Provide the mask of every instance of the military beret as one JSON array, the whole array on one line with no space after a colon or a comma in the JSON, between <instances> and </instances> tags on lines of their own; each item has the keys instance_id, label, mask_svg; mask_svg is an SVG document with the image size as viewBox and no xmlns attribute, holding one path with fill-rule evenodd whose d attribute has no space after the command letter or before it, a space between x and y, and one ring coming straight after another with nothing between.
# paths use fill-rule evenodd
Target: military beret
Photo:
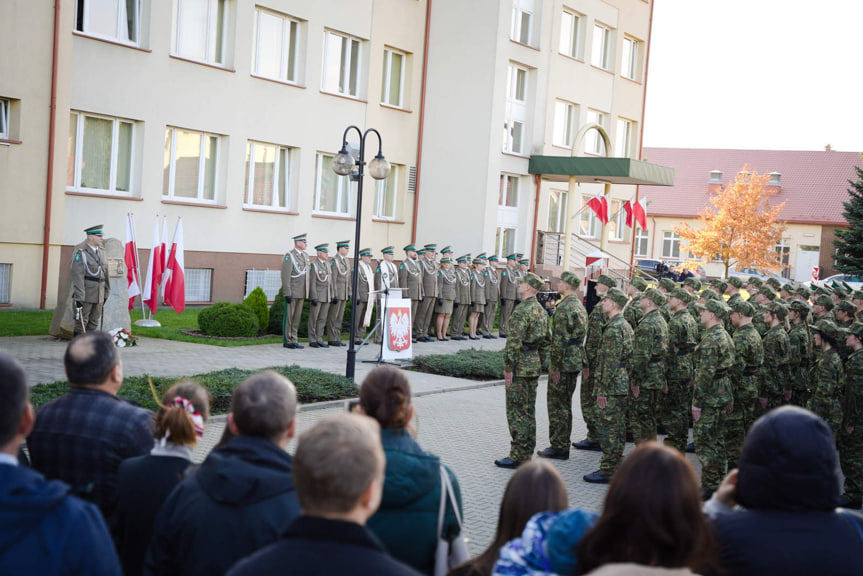
<instances>
[{"instance_id":1,"label":"military beret","mask_svg":"<svg viewBox=\"0 0 863 576\"><path fill-rule=\"evenodd\" d=\"M735 276L730 276L727 281L729 285L731 285L738 289L742 289L743 287L743 282L739 277Z\"/></svg>"},{"instance_id":2,"label":"military beret","mask_svg":"<svg viewBox=\"0 0 863 576\"><path fill-rule=\"evenodd\" d=\"M673 290L677 285L671 279L667 278L661 278L659 281L659 287L669 292Z\"/></svg>"},{"instance_id":3,"label":"military beret","mask_svg":"<svg viewBox=\"0 0 863 576\"><path fill-rule=\"evenodd\" d=\"M537 275L531 272L526 273L519 281L526 283L536 290L542 290L544 287L544 281Z\"/></svg>"},{"instance_id":4,"label":"military beret","mask_svg":"<svg viewBox=\"0 0 863 576\"><path fill-rule=\"evenodd\" d=\"M777 297L776 293L768 286L763 286L758 290L758 294L760 294L772 301L776 299Z\"/></svg>"},{"instance_id":5,"label":"military beret","mask_svg":"<svg viewBox=\"0 0 863 576\"><path fill-rule=\"evenodd\" d=\"M611 288L616 288L617 284L616 280L610 276L602 274L598 277L597 282Z\"/></svg>"},{"instance_id":6,"label":"military beret","mask_svg":"<svg viewBox=\"0 0 863 576\"><path fill-rule=\"evenodd\" d=\"M820 305L828 311L832 310L834 306L834 301L827 295L821 294L815 298L814 303L816 305Z\"/></svg>"},{"instance_id":7,"label":"military beret","mask_svg":"<svg viewBox=\"0 0 863 576\"><path fill-rule=\"evenodd\" d=\"M715 291L708 289L704 289L699 293L699 297L706 301L720 300L721 298Z\"/></svg>"},{"instance_id":8,"label":"military beret","mask_svg":"<svg viewBox=\"0 0 863 576\"><path fill-rule=\"evenodd\" d=\"M775 316L782 320L786 318L788 311L787 307L776 300L766 306L766 311L768 311Z\"/></svg>"},{"instance_id":9,"label":"military beret","mask_svg":"<svg viewBox=\"0 0 863 576\"><path fill-rule=\"evenodd\" d=\"M88 228L84 230L87 235L94 235L103 236L103 225L99 224L101 225L96 225Z\"/></svg>"},{"instance_id":10,"label":"military beret","mask_svg":"<svg viewBox=\"0 0 863 576\"><path fill-rule=\"evenodd\" d=\"M848 328L848 332L856 337L863 342L863 323L859 322L855 322Z\"/></svg>"},{"instance_id":11,"label":"military beret","mask_svg":"<svg viewBox=\"0 0 863 576\"><path fill-rule=\"evenodd\" d=\"M725 280L719 280L714 283L714 286L721 292L719 293L723 293L727 290L728 284Z\"/></svg>"},{"instance_id":12,"label":"military beret","mask_svg":"<svg viewBox=\"0 0 863 576\"><path fill-rule=\"evenodd\" d=\"M315 245L315 250L317 251L324 252L328 252L328 243L323 243L316 246Z\"/></svg>"},{"instance_id":13,"label":"military beret","mask_svg":"<svg viewBox=\"0 0 863 576\"><path fill-rule=\"evenodd\" d=\"M685 280L683 284L685 286L690 286L696 291L700 291L702 288L702 282L698 279L694 277L690 277Z\"/></svg>"},{"instance_id":14,"label":"military beret","mask_svg":"<svg viewBox=\"0 0 863 576\"><path fill-rule=\"evenodd\" d=\"M856 314L857 310L856 306L846 299L836 305L835 310L841 310L852 316Z\"/></svg>"},{"instance_id":15,"label":"military beret","mask_svg":"<svg viewBox=\"0 0 863 576\"><path fill-rule=\"evenodd\" d=\"M845 331L837 326L836 324L829 320L824 320L814 325L810 325L810 327L813 332L817 332L832 339L837 342L838 342L844 337Z\"/></svg>"},{"instance_id":16,"label":"military beret","mask_svg":"<svg viewBox=\"0 0 863 576\"><path fill-rule=\"evenodd\" d=\"M708 300L704 303L697 303L696 307L701 310L706 310L716 315L718 318L723 320L727 318L730 312L729 308L723 301L717 300Z\"/></svg>"},{"instance_id":17,"label":"military beret","mask_svg":"<svg viewBox=\"0 0 863 576\"><path fill-rule=\"evenodd\" d=\"M667 301L667 297L663 293L658 290L654 288L650 288L645 291L644 296L650 300L659 307L663 306Z\"/></svg>"},{"instance_id":18,"label":"military beret","mask_svg":"<svg viewBox=\"0 0 863 576\"><path fill-rule=\"evenodd\" d=\"M690 303L693 298L691 294L681 287L676 287L669 293L669 297L673 297L677 299L686 304Z\"/></svg>"},{"instance_id":19,"label":"military beret","mask_svg":"<svg viewBox=\"0 0 863 576\"><path fill-rule=\"evenodd\" d=\"M581 279L575 274L569 271L564 271L558 278L572 287L576 289L580 287L581 283Z\"/></svg>"},{"instance_id":20,"label":"military beret","mask_svg":"<svg viewBox=\"0 0 863 576\"><path fill-rule=\"evenodd\" d=\"M648 284L644 279L639 276L633 276L629 283L639 291L643 291L647 288Z\"/></svg>"},{"instance_id":21,"label":"military beret","mask_svg":"<svg viewBox=\"0 0 863 576\"><path fill-rule=\"evenodd\" d=\"M770 277L766 280L766 284L772 287L777 291L781 288L782 284L781 283L777 278L774 277Z\"/></svg>"},{"instance_id":22,"label":"military beret","mask_svg":"<svg viewBox=\"0 0 863 576\"><path fill-rule=\"evenodd\" d=\"M752 317L756 314L756 310L754 306L750 303L740 298L728 302L729 307L732 311L747 317Z\"/></svg>"},{"instance_id":23,"label":"military beret","mask_svg":"<svg viewBox=\"0 0 863 576\"><path fill-rule=\"evenodd\" d=\"M751 276L747 281L748 284L759 288L763 286L763 282L760 278L755 276Z\"/></svg>"},{"instance_id":24,"label":"military beret","mask_svg":"<svg viewBox=\"0 0 863 576\"><path fill-rule=\"evenodd\" d=\"M804 301L800 300L793 300L789 305L789 309L798 313L805 317L810 311L810 307L808 303Z\"/></svg>"},{"instance_id":25,"label":"military beret","mask_svg":"<svg viewBox=\"0 0 863 576\"><path fill-rule=\"evenodd\" d=\"M628 302L628 298L623 292L616 288L610 288L603 297L611 300L622 309L625 307Z\"/></svg>"}]
</instances>

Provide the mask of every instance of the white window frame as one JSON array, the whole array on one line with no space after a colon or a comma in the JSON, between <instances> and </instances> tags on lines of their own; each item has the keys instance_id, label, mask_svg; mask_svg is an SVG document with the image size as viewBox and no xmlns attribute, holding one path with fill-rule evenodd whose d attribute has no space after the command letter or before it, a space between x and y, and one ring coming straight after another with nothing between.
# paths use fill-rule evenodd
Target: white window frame
<instances>
[{"instance_id":1,"label":"white window frame","mask_svg":"<svg viewBox=\"0 0 863 576\"><path fill-rule=\"evenodd\" d=\"M219 196L221 171L221 151L223 144L223 137L216 134L170 126L166 130L166 140L170 139L169 168L169 178L167 183L168 189L163 189L163 198L173 201L207 204L217 204ZM198 168L197 193L195 198L175 195L175 188L177 141L177 131L200 135L200 142ZM207 164L205 160L206 146L209 138L216 138L216 151L214 161L213 190L213 199L204 198L205 189L206 169Z\"/></svg>"},{"instance_id":2,"label":"white window frame","mask_svg":"<svg viewBox=\"0 0 863 576\"><path fill-rule=\"evenodd\" d=\"M185 290L185 301L188 303L204 303L212 301L212 291L214 271L212 268L184 268Z\"/></svg>"},{"instance_id":3,"label":"white window frame","mask_svg":"<svg viewBox=\"0 0 863 576\"><path fill-rule=\"evenodd\" d=\"M259 6L255 8L254 39L255 44L254 48L252 68L254 75L278 80L284 82L295 84L299 84L300 68L300 21L286 14L263 8ZM268 74L262 70L262 57L265 46L261 37L261 20L265 17L270 17L280 19L282 24L281 37L281 47L278 54L280 60L279 71L277 75Z\"/></svg>"},{"instance_id":4,"label":"white window frame","mask_svg":"<svg viewBox=\"0 0 863 576\"><path fill-rule=\"evenodd\" d=\"M405 82L406 64L408 57L407 53L390 48L385 48L383 54L383 68L381 98L381 104L398 108L404 108L404 96ZM393 55L401 56L401 64L398 71L399 77L398 81L399 85L397 98L394 102L391 94L392 64Z\"/></svg>"},{"instance_id":5,"label":"white window frame","mask_svg":"<svg viewBox=\"0 0 863 576\"><path fill-rule=\"evenodd\" d=\"M605 141L596 129L589 131L586 135L584 147L584 153L593 155L605 156ZM598 124L607 131L607 114L597 110L589 109L587 113L587 124Z\"/></svg>"},{"instance_id":6,"label":"white window frame","mask_svg":"<svg viewBox=\"0 0 863 576\"><path fill-rule=\"evenodd\" d=\"M230 13L230 0L176 0L175 7L175 25L172 50L173 55L186 59L222 66L226 65L229 40L228 36ZM204 28L204 56L202 57L182 51L182 28L184 4L188 7L191 2L205 2L207 6L207 15L206 20L203 24ZM221 36L221 45L218 43Z\"/></svg>"},{"instance_id":7,"label":"white window frame","mask_svg":"<svg viewBox=\"0 0 863 576\"><path fill-rule=\"evenodd\" d=\"M375 218L387 220L396 220L397 209L403 171L403 166L395 164L391 164L390 172L387 178L376 181L375 208ZM386 196L388 186L392 186L391 203L390 207L385 205Z\"/></svg>"},{"instance_id":8,"label":"white window frame","mask_svg":"<svg viewBox=\"0 0 863 576\"><path fill-rule=\"evenodd\" d=\"M247 177L245 185L245 200L244 207L251 208L269 209L285 211L291 208L293 199L293 190L291 185L292 173L292 156L295 149L285 146L248 140L246 154L246 171ZM258 146L264 146L274 148L276 153L274 164L273 187L270 191L272 200L269 204L258 204L254 202L255 164L254 159ZM280 191L279 186L283 180L285 188L285 197L284 204L279 202Z\"/></svg>"},{"instance_id":9,"label":"white window frame","mask_svg":"<svg viewBox=\"0 0 863 576\"><path fill-rule=\"evenodd\" d=\"M316 173L315 200L313 213L317 214L344 217L353 217L355 208L354 193L349 176L341 176L332 171L331 163L335 156L332 154L319 152L316 157ZM347 211L330 211L319 209L320 201L321 187L324 174L328 177L335 178L337 198L336 199L336 206L341 205L345 199L345 195L347 195L346 203ZM330 163L326 167L324 159L329 157Z\"/></svg>"},{"instance_id":10,"label":"white window frame","mask_svg":"<svg viewBox=\"0 0 863 576\"><path fill-rule=\"evenodd\" d=\"M353 98L359 98L362 91L362 74L364 50L364 41L359 38L331 30L326 28L324 35L324 47L322 85L322 91ZM338 86L332 86L328 85L328 65L331 56L330 52L335 48L331 43L331 38L338 38L340 42L339 47L339 57ZM350 63L356 60L356 70L352 70ZM347 42L346 50L341 50L341 43ZM352 81L354 85L352 92L351 87ZM356 49L356 58L353 57Z\"/></svg>"},{"instance_id":11,"label":"white window frame","mask_svg":"<svg viewBox=\"0 0 863 576\"><path fill-rule=\"evenodd\" d=\"M245 282L244 299L248 297L255 289L259 287L263 290L268 302L274 302L280 288L282 287L280 270L258 270L252 269L245 271Z\"/></svg>"},{"instance_id":12,"label":"white window frame","mask_svg":"<svg viewBox=\"0 0 863 576\"><path fill-rule=\"evenodd\" d=\"M558 49L560 54L579 60L582 58L582 27L584 19L582 15L565 8L562 12L560 40Z\"/></svg>"},{"instance_id":13,"label":"white window frame","mask_svg":"<svg viewBox=\"0 0 863 576\"><path fill-rule=\"evenodd\" d=\"M0 140L9 140L11 132L10 124L11 108L11 101L8 99L0 98Z\"/></svg>"},{"instance_id":14,"label":"white window frame","mask_svg":"<svg viewBox=\"0 0 863 576\"><path fill-rule=\"evenodd\" d=\"M615 156L632 158L633 139L635 130L635 122L624 118L618 118L617 123L617 127L615 137Z\"/></svg>"},{"instance_id":15,"label":"white window frame","mask_svg":"<svg viewBox=\"0 0 863 576\"><path fill-rule=\"evenodd\" d=\"M530 74L529 69L514 63L510 63L508 68L506 109L505 114L503 138L503 152L518 154L524 154L524 145L526 130Z\"/></svg>"},{"instance_id":16,"label":"white window frame","mask_svg":"<svg viewBox=\"0 0 863 576\"><path fill-rule=\"evenodd\" d=\"M495 242L496 254L502 259L506 257L507 255L516 251L518 229L515 227L498 226L496 229L496 235ZM506 242L507 238L511 238L511 242Z\"/></svg>"},{"instance_id":17,"label":"white window frame","mask_svg":"<svg viewBox=\"0 0 863 576\"><path fill-rule=\"evenodd\" d=\"M12 280L12 271L13 265L10 263L0 263L0 304L8 304L11 302Z\"/></svg>"},{"instance_id":18,"label":"white window frame","mask_svg":"<svg viewBox=\"0 0 863 576\"><path fill-rule=\"evenodd\" d=\"M571 149L578 126L578 105L573 103L561 100L556 100L554 113L552 141L553 145Z\"/></svg>"},{"instance_id":19,"label":"white window frame","mask_svg":"<svg viewBox=\"0 0 863 576\"><path fill-rule=\"evenodd\" d=\"M639 64L640 42L636 39L625 36L623 42L623 50L621 66L621 76L638 82Z\"/></svg>"},{"instance_id":20,"label":"white window frame","mask_svg":"<svg viewBox=\"0 0 863 576\"><path fill-rule=\"evenodd\" d=\"M627 240L628 236L628 228L626 225L626 212L622 208L624 202L621 200L614 199L609 201L609 221L608 225L609 230L608 239L612 241L622 242Z\"/></svg>"},{"instance_id":21,"label":"white window frame","mask_svg":"<svg viewBox=\"0 0 863 576\"><path fill-rule=\"evenodd\" d=\"M681 250L680 245L681 237L673 231L663 231L662 258L677 259L681 259Z\"/></svg>"},{"instance_id":22,"label":"white window frame","mask_svg":"<svg viewBox=\"0 0 863 576\"><path fill-rule=\"evenodd\" d=\"M595 239L599 238L602 228L602 224L599 220L594 212L587 204L594 196L582 196L582 210L580 214L579 236L588 239Z\"/></svg>"},{"instance_id":23,"label":"white window frame","mask_svg":"<svg viewBox=\"0 0 863 576\"><path fill-rule=\"evenodd\" d=\"M513 4L511 30L511 40L526 45L533 46L533 37L534 15L535 11L534 0L514 0Z\"/></svg>"},{"instance_id":24,"label":"white window frame","mask_svg":"<svg viewBox=\"0 0 863 576\"><path fill-rule=\"evenodd\" d=\"M70 146L74 143L74 156L71 166L72 185L67 184L66 190L89 193L128 196L133 196L136 165L135 165L137 130L137 123L132 120L88 113L77 111L70 111ZM109 179L109 185L106 189L86 187L81 182L83 166L81 159L84 148L84 126L87 118L103 120L112 122ZM131 140L129 148L129 191L117 190L117 182L120 138L119 131L121 124L129 124L131 128ZM72 133L71 118L74 117L74 133Z\"/></svg>"},{"instance_id":25,"label":"white window frame","mask_svg":"<svg viewBox=\"0 0 863 576\"><path fill-rule=\"evenodd\" d=\"M591 65L601 69L610 71L612 62L613 34L613 30L604 25L595 22L593 33L593 37L591 59Z\"/></svg>"},{"instance_id":26,"label":"white window frame","mask_svg":"<svg viewBox=\"0 0 863 576\"><path fill-rule=\"evenodd\" d=\"M76 0L75 17L75 32L98 38L106 38L113 41L134 46L140 46L141 18L141 0ZM103 34L91 30L92 10L98 11L100 7L107 3L116 4L116 23L114 34ZM130 1L134 17L134 25L132 33L133 38L125 37L129 34L128 23L128 14ZM97 2L100 6L94 6Z\"/></svg>"},{"instance_id":27,"label":"white window frame","mask_svg":"<svg viewBox=\"0 0 863 576\"><path fill-rule=\"evenodd\" d=\"M565 232L566 219L568 214L568 192L564 190L551 189L549 193L549 202L547 226L548 231L552 232L561 233ZM556 196L557 213L555 218L552 208L554 204L553 199Z\"/></svg>"},{"instance_id":28,"label":"white window frame","mask_svg":"<svg viewBox=\"0 0 863 576\"><path fill-rule=\"evenodd\" d=\"M638 257L648 257L649 251L649 233L638 226L636 229L635 235L634 254Z\"/></svg>"},{"instance_id":29,"label":"white window frame","mask_svg":"<svg viewBox=\"0 0 863 576\"><path fill-rule=\"evenodd\" d=\"M498 206L502 208L518 209L520 202L520 176L506 173L500 175L500 180ZM510 200L511 195L514 197L515 203L511 205Z\"/></svg>"}]
</instances>

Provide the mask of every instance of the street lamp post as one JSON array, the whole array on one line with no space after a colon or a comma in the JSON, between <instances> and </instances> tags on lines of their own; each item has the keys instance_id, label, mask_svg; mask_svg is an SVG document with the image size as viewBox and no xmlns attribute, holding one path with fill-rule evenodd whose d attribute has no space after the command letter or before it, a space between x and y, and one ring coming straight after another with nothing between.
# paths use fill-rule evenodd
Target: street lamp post
<instances>
[{"instance_id":1,"label":"street lamp post","mask_svg":"<svg viewBox=\"0 0 863 576\"><path fill-rule=\"evenodd\" d=\"M351 125L344 132L342 146L332 165L332 169L337 175L349 176L357 182L357 200L355 217L356 221L354 248L354 259L351 283L351 318L349 347L347 353L346 377L354 380L356 354L355 345L357 310L357 301L360 241L362 200L365 159L365 147L366 139L369 133L374 133L378 140L378 153L369 163L369 173L374 179L379 180L386 179L390 171L390 165L382 154L382 142L380 134L376 129L370 128L362 132L357 126ZM360 139L358 156L356 160L348 150L347 143L348 133L352 130L356 131Z\"/></svg>"}]
</instances>

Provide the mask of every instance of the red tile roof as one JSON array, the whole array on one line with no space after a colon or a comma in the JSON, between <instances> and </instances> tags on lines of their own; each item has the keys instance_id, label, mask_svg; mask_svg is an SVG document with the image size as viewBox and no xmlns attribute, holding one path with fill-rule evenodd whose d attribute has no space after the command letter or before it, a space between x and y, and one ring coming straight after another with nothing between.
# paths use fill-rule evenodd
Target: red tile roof
<instances>
[{"instance_id":1,"label":"red tile roof","mask_svg":"<svg viewBox=\"0 0 863 576\"><path fill-rule=\"evenodd\" d=\"M842 203L848 199L848 181L857 178L853 166L863 166L860 154L855 152L818 151L745 150L657 148L643 148L642 158L646 161L675 168L675 185L671 187L641 186L640 196L649 198L648 215L653 216L680 217L693 218L708 205L708 181L712 170L722 171L722 185L727 186L744 166L762 175L774 172L781 173L781 191L770 199L770 204L787 203L780 215L781 220L794 223L829 224L845 224Z\"/></svg>"}]
</instances>

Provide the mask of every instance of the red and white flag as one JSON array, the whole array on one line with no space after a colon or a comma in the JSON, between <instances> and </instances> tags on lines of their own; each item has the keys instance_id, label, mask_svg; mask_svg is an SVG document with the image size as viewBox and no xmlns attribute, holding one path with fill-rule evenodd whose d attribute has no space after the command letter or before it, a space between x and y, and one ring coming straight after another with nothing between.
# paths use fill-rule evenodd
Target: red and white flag
<instances>
[{"instance_id":1,"label":"red and white flag","mask_svg":"<svg viewBox=\"0 0 863 576\"><path fill-rule=\"evenodd\" d=\"M607 224L609 220L608 211L608 204L606 198L604 197L597 196L590 199L587 204L596 215L596 216L603 224Z\"/></svg>"},{"instance_id":2,"label":"red and white flag","mask_svg":"<svg viewBox=\"0 0 863 576\"><path fill-rule=\"evenodd\" d=\"M159 289L161 282L163 271L163 263L162 250L159 235L159 219L157 215L153 231L152 246L143 294L144 302L150 310L151 314L155 314L158 306Z\"/></svg>"},{"instance_id":3,"label":"red and white flag","mask_svg":"<svg viewBox=\"0 0 863 576\"><path fill-rule=\"evenodd\" d=\"M167 263L166 269L169 273L165 286L164 295L164 300L166 305L170 305L177 313L183 313L185 306L184 252L182 219L179 217Z\"/></svg>"},{"instance_id":4,"label":"red and white flag","mask_svg":"<svg viewBox=\"0 0 863 576\"><path fill-rule=\"evenodd\" d=\"M127 276L129 300L128 309L133 310L134 300L141 293L140 284L140 280L138 276L138 259L132 214L128 213L127 217L125 233L125 245L124 260L127 271Z\"/></svg>"},{"instance_id":5,"label":"red and white flag","mask_svg":"<svg viewBox=\"0 0 863 576\"><path fill-rule=\"evenodd\" d=\"M626 201L622 207L626 214L625 222L626 226L632 228L633 224L633 212L632 205L630 201Z\"/></svg>"},{"instance_id":6,"label":"red and white flag","mask_svg":"<svg viewBox=\"0 0 863 576\"><path fill-rule=\"evenodd\" d=\"M633 217L639 224L643 230L647 231L647 198L641 198L638 202L633 205L632 208Z\"/></svg>"},{"instance_id":7,"label":"red and white flag","mask_svg":"<svg viewBox=\"0 0 863 576\"><path fill-rule=\"evenodd\" d=\"M165 292L165 286L170 273L169 269L167 267L167 263L169 252L169 246L166 245L168 237L168 230L167 217L165 216L162 220L162 226L160 247L161 265L161 270L162 272L159 289L159 293L163 302L165 302L164 296Z\"/></svg>"}]
</instances>

